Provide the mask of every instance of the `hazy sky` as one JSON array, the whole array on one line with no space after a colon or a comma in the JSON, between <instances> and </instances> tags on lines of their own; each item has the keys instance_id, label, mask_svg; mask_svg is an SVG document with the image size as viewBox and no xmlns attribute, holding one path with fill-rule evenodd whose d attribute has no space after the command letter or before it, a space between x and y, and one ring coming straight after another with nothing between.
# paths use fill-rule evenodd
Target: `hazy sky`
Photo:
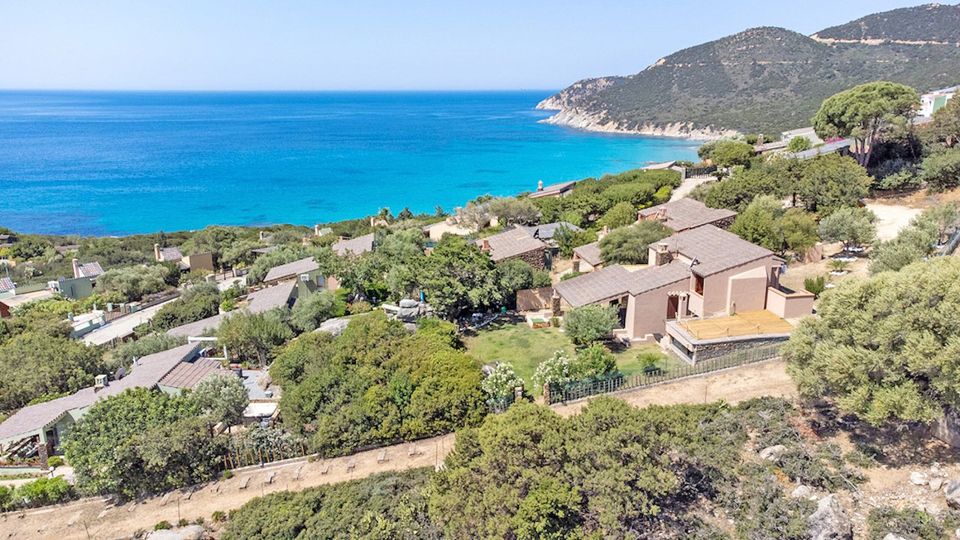
<instances>
[{"instance_id":1,"label":"hazy sky","mask_svg":"<svg viewBox=\"0 0 960 540\"><path fill-rule=\"evenodd\" d=\"M906 0L765 0L563 0L541 1L509 0L404 0L390 1L346 0L132 0L96 1L0 0L0 89L557 89L583 77L635 73L670 52L755 26L783 26L806 34L874 12L923 3Z\"/></svg>"}]
</instances>

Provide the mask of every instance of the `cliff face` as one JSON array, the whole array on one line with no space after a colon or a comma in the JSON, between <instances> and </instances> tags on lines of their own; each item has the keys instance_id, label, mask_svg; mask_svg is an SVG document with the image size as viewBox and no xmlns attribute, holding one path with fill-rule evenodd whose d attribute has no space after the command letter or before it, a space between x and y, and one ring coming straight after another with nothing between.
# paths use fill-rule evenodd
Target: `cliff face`
<instances>
[{"instance_id":1,"label":"cliff face","mask_svg":"<svg viewBox=\"0 0 960 540\"><path fill-rule=\"evenodd\" d=\"M635 75L624 77L605 77L582 80L541 102L537 108L558 111L548 122L589 130L704 138L714 138L739 132L772 133L807 125L822 100L839 91L863 82L882 79L905 83L923 90L960 83L960 47L953 44L939 44L929 40L917 43L903 41L929 31L938 39L950 37L950 23L934 28L930 22L940 16L950 22L959 6L923 6L872 16L884 29L911 28L896 34L891 30L863 31L855 35L852 30L826 29L812 38L781 28L757 28L676 52L660 60ZM859 41L866 35L870 42Z\"/></svg>"}]
</instances>

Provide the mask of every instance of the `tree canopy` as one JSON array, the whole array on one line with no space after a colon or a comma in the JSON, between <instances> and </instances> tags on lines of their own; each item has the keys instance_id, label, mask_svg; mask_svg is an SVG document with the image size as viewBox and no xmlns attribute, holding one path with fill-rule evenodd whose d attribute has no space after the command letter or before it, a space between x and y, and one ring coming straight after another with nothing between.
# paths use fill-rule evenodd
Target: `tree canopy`
<instances>
[{"instance_id":1,"label":"tree canopy","mask_svg":"<svg viewBox=\"0 0 960 540\"><path fill-rule=\"evenodd\" d=\"M646 263L648 258L648 249L650 245L670 235L672 231L659 222L655 221L642 221L633 225L613 230L600 241L601 254L605 263L636 264Z\"/></svg>"},{"instance_id":2,"label":"tree canopy","mask_svg":"<svg viewBox=\"0 0 960 540\"><path fill-rule=\"evenodd\" d=\"M838 137L855 139L851 149L859 164L865 168L869 163L871 154L877 141L892 130L905 125L919 105L919 96L912 87L883 80L859 85L831 96L825 100L812 120L817 133L823 140Z\"/></svg>"},{"instance_id":3,"label":"tree canopy","mask_svg":"<svg viewBox=\"0 0 960 540\"><path fill-rule=\"evenodd\" d=\"M285 346L270 369L271 375L284 389L280 405L284 425L294 433L309 436L311 447L325 455L339 455L370 445L418 438L445 432L478 422L486 412L480 387L481 373L478 364L458 348L452 324L437 321L423 322L416 333L410 334L399 321L388 321L382 311L353 317L343 333L335 339L324 333L302 335Z\"/></svg>"},{"instance_id":4,"label":"tree canopy","mask_svg":"<svg viewBox=\"0 0 960 540\"><path fill-rule=\"evenodd\" d=\"M831 398L843 412L854 413L875 425L898 421L930 422L940 416L944 407L960 407L960 386L956 375L960 369L960 260L951 256L910 265L897 272L884 272L863 280L846 280L820 298L817 317L806 318L794 332L784 350L790 371L804 396Z\"/></svg>"},{"instance_id":5,"label":"tree canopy","mask_svg":"<svg viewBox=\"0 0 960 540\"><path fill-rule=\"evenodd\" d=\"M616 309L610 306L588 305L569 310L565 315L563 323L565 332L576 345L586 345L609 336L612 331L619 326L619 317Z\"/></svg>"},{"instance_id":6,"label":"tree canopy","mask_svg":"<svg viewBox=\"0 0 960 540\"><path fill-rule=\"evenodd\" d=\"M98 402L76 423L64 442L65 453L76 474L78 488L86 494L115 494L125 498L133 498L207 481L215 477L223 450L223 439L211 435L206 420L202 417L197 403L187 397L174 397L152 390L137 387Z\"/></svg>"}]
</instances>

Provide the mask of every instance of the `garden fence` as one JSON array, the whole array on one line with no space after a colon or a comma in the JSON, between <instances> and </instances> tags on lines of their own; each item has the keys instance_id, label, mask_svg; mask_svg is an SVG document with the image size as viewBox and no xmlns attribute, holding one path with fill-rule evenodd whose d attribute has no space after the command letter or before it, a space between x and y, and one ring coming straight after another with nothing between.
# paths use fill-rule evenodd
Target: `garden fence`
<instances>
[{"instance_id":1,"label":"garden fence","mask_svg":"<svg viewBox=\"0 0 960 540\"><path fill-rule=\"evenodd\" d=\"M234 469L251 465L264 464L287 459L307 456L311 452L304 441L281 441L257 444L235 438L229 442L223 465L227 469Z\"/></svg>"},{"instance_id":2,"label":"garden fence","mask_svg":"<svg viewBox=\"0 0 960 540\"><path fill-rule=\"evenodd\" d=\"M778 357L781 344L761 346L734 352L690 365L686 365L666 371L658 371L625 376L619 374L608 378L571 382L560 388L551 391L547 400L550 404L577 400L596 395L631 389L641 388L663 383L682 378L750 364Z\"/></svg>"}]
</instances>

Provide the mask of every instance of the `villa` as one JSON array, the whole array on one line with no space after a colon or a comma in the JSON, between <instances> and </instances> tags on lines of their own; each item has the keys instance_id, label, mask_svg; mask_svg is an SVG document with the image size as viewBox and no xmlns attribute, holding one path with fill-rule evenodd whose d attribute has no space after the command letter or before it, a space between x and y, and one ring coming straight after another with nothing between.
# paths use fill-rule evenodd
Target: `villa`
<instances>
[{"instance_id":1,"label":"villa","mask_svg":"<svg viewBox=\"0 0 960 540\"><path fill-rule=\"evenodd\" d=\"M159 244L155 242L154 247L154 253L156 262L176 262L179 269L186 272L200 270L211 272L215 271L213 252L197 253L187 256L182 255L181 251L176 247L165 247L161 248Z\"/></svg>"},{"instance_id":2,"label":"villa","mask_svg":"<svg viewBox=\"0 0 960 540\"><path fill-rule=\"evenodd\" d=\"M737 213L727 209L717 209L708 207L699 201L689 198L684 198L643 209L638 212L637 224L644 221L658 221L675 233L678 233L706 225L711 225L724 229L728 228L736 217ZM587 272L603 268L603 261L599 241L574 248L573 272Z\"/></svg>"},{"instance_id":3,"label":"villa","mask_svg":"<svg viewBox=\"0 0 960 540\"><path fill-rule=\"evenodd\" d=\"M660 341L691 362L707 359L718 350L729 350L731 342L779 341L788 337L791 326L787 320L811 314L814 295L786 290L779 286L779 277L783 270L783 261L772 252L748 242L712 224L684 230L649 247L649 265L633 272L620 265L613 265L556 284L554 288L560 299L560 311L587 305L609 305L617 308L621 325L614 335L625 341ZM712 321L708 328L704 321Z\"/></svg>"},{"instance_id":4,"label":"villa","mask_svg":"<svg viewBox=\"0 0 960 540\"><path fill-rule=\"evenodd\" d=\"M107 397L117 395L128 389L137 388L157 389L167 393L176 394L185 389L192 389L202 380L213 375L230 375L234 373L221 367L218 362L198 356L199 344L188 344L165 351L145 356L136 361L129 373L124 374L122 369L115 380L110 381L106 375L97 375L94 386L82 389L70 395L42 403L25 406L0 424L0 448L3 454L39 455L41 466L45 467L48 456L57 453L65 436L76 422L98 401Z\"/></svg>"},{"instance_id":5,"label":"villa","mask_svg":"<svg viewBox=\"0 0 960 540\"><path fill-rule=\"evenodd\" d=\"M304 296L304 291L296 280L292 279L281 283L252 292L246 296L247 304L244 310L252 314L264 313L273 309L284 307L292 307L298 298ZM185 324L168 330L167 335L190 338L198 338L216 332L222 322L234 312L225 312L197 321Z\"/></svg>"},{"instance_id":6,"label":"villa","mask_svg":"<svg viewBox=\"0 0 960 540\"><path fill-rule=\"evenodd\" d=\"M522 260L538 270L548 268L550 264L547 244L524 227L516 227L516 228L484 238L475 241L476 245L484 252L488 254L494 262L501 262L512 259Z\"/></svg>"}]
</instances>

